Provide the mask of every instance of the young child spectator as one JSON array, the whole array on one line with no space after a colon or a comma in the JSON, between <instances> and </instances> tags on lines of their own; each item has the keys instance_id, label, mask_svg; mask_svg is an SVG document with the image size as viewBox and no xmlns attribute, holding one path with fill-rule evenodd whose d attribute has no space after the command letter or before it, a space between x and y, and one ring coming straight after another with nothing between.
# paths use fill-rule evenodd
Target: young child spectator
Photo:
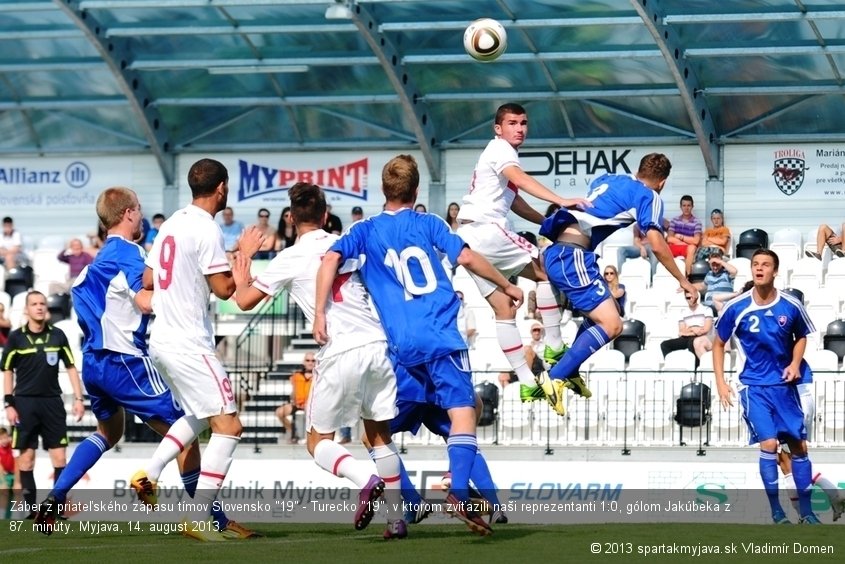
<instances>
[{"instance_id":1,"label":"young child spectator","mask_svg":"<svg viewBox=\"0 0 845 564\"><path fill-rule=\"evenodd\" d=\"M707 306L713 307L717 313L721 311L725 303L737 295L733 290L733 280L737 273L737 268L725 261L720 249L712 248L708 260L711 270L706 274L703 282L696 284L696 287L705 292L702 303Z\"/></svg>"},{"instance_id":2,"label":"young child spectator","mask_svg":"<svg viewBox=\"0 0 845 564\"><path fill-rule=\"evenodd\" d=\"M721 209L712 209L710 218L712 226L704 231L699 248L696 253L695 261L706 259L714 249L719 249L722 256L730 255L730 239L731 235L728 227L724 225L724 217Z\"/></svg>"},{"instance_id":3,"label":"young child spectator","mask_svg":"<svg viewBox=\"0 0 845 564\"><path fill-rule=\"evenodd\" d=\"M290 380L292 387L291 401L280 406L276 410L276 416L285 428L288 438L290 444L298 444L297 429L294 428L293 418L297 410L304 410L310 391L315 363L315 353L307 353L303 361L304 365L291 376ZM305 433L305 429L300 429L298 432Z\"/></svg>"}]
</instances>

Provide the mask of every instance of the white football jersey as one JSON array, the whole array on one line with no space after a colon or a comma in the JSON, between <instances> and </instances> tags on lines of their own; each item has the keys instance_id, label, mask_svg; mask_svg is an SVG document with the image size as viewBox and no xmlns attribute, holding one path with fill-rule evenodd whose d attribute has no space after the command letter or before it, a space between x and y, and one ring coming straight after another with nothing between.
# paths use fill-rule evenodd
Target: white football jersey
<instances>
[{"instance_id":1,"label":"white football jersey","mask_svg":"<svg viewBox=\"0 0 845 564\"><path fill-rule=\"evenodd\" d=\"M474 170L469 193L463 199L463 203L457 217L459 221L463 220L499 224L509 229L507 217L514 199L518 193L518 187L509 182L502 172L508 166L520 166L517 150L506 141L497 137L490 141L480 156Z\"/></svg>"},{"instance_id":2,"label":"white football jersey","mask_svg":"<svg viewBox=\"0 0 845 564\"><path fill-rule=\"evenodd\" d=\"M332 288L332 296L328 303L326 313L329 342L320 352L320 357L327 357L372 342L386 340L384 331L371 303L369 296L356 271L355 261L348 261L340 268ZM294 245L286 248L274 258L253 282L253 286L270 296L286 288L312 324L315 316L316 277L322 258L339 236L320 230L316 230L301 235Z\"/></svg>"},{"instance_id":3,"label":"white football jersey","mask_svg":"<svg viewBox=\"0 0 845 564\"><path fill-rule=\"evenodd\" d=\"M210 289L206 276L231 270L224 249L222 232L209 213L192 204L175 213L163 223L146 260L146 265L152 269L154 282L153 305L155 320L152 326L150 344L160 350L184 353L215 354L214 337L210 313Z\"/></svg>"}]
</instances>

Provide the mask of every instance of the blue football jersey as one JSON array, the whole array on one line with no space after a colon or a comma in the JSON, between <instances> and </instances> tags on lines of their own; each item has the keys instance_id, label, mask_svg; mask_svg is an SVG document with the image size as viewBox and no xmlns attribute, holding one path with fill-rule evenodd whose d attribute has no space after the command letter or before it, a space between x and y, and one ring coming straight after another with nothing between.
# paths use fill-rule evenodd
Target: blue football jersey
<instances>
[{"instance_id":1,"label":"blue football jersey","mask_svg":"<svg viewBox=\"0 0 845 564\"><path fill-rule=\"evenodd\" d=\"M146 333L149 316L141 313L134 304L134 295L142 289L142 277L145 266L145 253L141 247L119 236L111 235L97 254L93 262L84 269L77 278L72 289L73 307L84 335L83 352L106 350L134 355L147 354Z\"/></svg>"},{"instance_id":2,"label":"blue football jersey","mask_svg":"<svg viewBox=\"0 0 845 564\"><path fill-rule=\"evenodd\" d=\"M738 368L740 383L747 385L777 385L785 383L782 378L784 369L791 363L793 350L796 340L813 333L815 329L803 305L792 295L778 291L775 299L772 303L760 306L755 303L750 290L727 303L716 323L717 335L726 343L734 334L739 364ZM798 383L808 383L812 381L812 373L807 362L803 358L800 365L801 377Z\"/></svg>"},{"instance_id":3,"label":"blue football jersey","mask_svg":"<svg viewBox=\"0 0 845 564\"><path fill-rule=\"evenodd\" d=\"M407 366L414 366L467 347L457 328L459 302L451 282L437 254L442 252L452 264L457 264L457 258L466 244L459 237L451 233L443 220L431 214L423 214L404 208L395 212L386 211L356 223L329 250L339 252L343 259L358 259L361 276L370 293L386 333L393 358Z\"/></svg>"},{"instance_id":4,"label":"blue football jersey","mask_svg":"<svg viewBox=\"0 0 845 564\"><path fill-rule=\"evenodd\" d=\"M616 230L626 227L636 222L642 233L647 233L648 229L657 229L663 233L663 203L657 192L652 190L636 179L622 175L605 174L592 182L586 197L594 206L583 210L573 210L561 209L544 221L540 229L539 234L555 242L565 226L575 223L590 237L590 250L595 250L600 243Z\"/></svg>"}]
</instances>

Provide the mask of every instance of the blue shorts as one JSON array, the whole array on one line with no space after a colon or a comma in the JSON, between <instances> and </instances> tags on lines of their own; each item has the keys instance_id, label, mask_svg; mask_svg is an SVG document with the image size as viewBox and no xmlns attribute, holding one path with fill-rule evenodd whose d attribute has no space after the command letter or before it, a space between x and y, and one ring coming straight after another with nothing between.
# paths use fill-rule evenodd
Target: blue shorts
<instances>
[{"instance_id":1,"label":"blue shorts","mask_svg":"<svg viewBox=\"0 0 845 564\"><path fill-rule=\"evenodd\" d=\"M765 386L753 385L744 387L739 393L743 416L747 424L750 436L749 444L754 444L764 440L773 439L784 440L791 438L798 440L805 440L807 435L799 392L796 385L779 385Z\"/></svg>"},{"instance_id":2,"label":"blue shorts","mask_svg":"<svg viewBox=\"0 0 845 564\"><path fill-rule=\"evenodd\" d=\"M598 264L596 254L577 247L565 245L561 243L556 243L547 247L544 253L544 267L550 281L557 290L565 294L571 304L571 309L583 312L588 312L592 311L607 299L612 297Z\"/></svg>"},{"instance_id":3,"label":"blue shorts","mask_svg":"<svg viewBox=\"0 0 845 564\"><path fill-rule=\"evenodd\" d=\"M184 414L161 376L148 356L136 356L108 351L84 352L82 377L91 402L92 411L98 421L105 421L111 418L120 407L146 421L157 419L171 425Z\"/></svg>"},{"instance_id":4,"label":"blue shorts","mask_svg":"<svg viewBox=\"0 0 845 564\"><path fill-rule=\"evenodd\" d=\"M473 388L467 350L459 350L415 366L408 366L393 362L397 377L397 403L401 400L412 401L418 403L431 403L445 410L460 407L475 407L475 393Z\"/></svg>"},{"instance_id":5,"label":"blue shorts","mask_svg":"<svg viewBox=\"0 0 845 564\"><path fill-rule=\"evenodd\" d=\"M390 430L391 434L402 432L410 432L416 435L422 425L438 436L448 438L451 428L451 421L446 410L431 404L400 400L396 400L397 416L391 421Z\"/></svg>"}]
</instances>

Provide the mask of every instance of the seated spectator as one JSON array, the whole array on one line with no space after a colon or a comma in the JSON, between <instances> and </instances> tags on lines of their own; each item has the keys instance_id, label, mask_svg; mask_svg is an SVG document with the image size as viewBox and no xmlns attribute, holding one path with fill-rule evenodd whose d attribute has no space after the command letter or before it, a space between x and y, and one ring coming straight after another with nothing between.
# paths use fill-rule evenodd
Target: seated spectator
<instances>
[{"instance_id":1,"label":"seated spectator","mask_svg":"<svg viewBox=\"0 0 845 564\"><path fill-rule=\"evenodd\" d=\"M682 312L679 318L679 336L662 342L660 346L664 357L674 350L688 350L695 353L694 341L701 336L707 338L713 326L713 312L710 307L699 303L691 303L694 297L686 293L688 308Z\"/></svg>"},{"instance_id":2,"label":"seated spectator","mask_svg":"<svg viewBox=\"0 0 845 564\"><path fill-rule=\"evenodd\" d=\"M363 220L364 218L364 213L362 207L358 206L354 206L351 211L350 217L352 223Z\"/></svg>"},{"instance_id":3,"label":"seated spectator","mask_svg":"<svg viewBox=\"0 0 845 564\"><path fill-rule=\"evenodd\" d=\"M715 248L721 251L721 256L726 256L730 255L730 231L728 227L724 225L724 217L722 211L718 209L713 209L710 217L712 226L704 231L702 237L701 242L695 256L695 261L706 259Z\"/></svg>"},{"instance_id":4,"label":"seated spectator","mask_svg":"<svg viewBox=\"0 0 845 564\"><path fill-rule=\"evenodd\" d=\"M671 219L667 237L667 242L674 257L684 258L685 264L685 273L689 275L696 251L701 241L702 227L700 220L692 214L694 203L691 195L683 195L680 201L681 215Z\"/></svg>"},{"instance_id":5,"label":"seated spectator","mask_svg":"<svg viewBox=\"0 0 845 564\"><path fill-rule=\"evenodd\" d=\"M714 308L717 313L721 311L727 301L738 295L733 289L734 279L737 273L737 268L725 261L720 249L713 248L708 259L710 270L705 276L704 281L695 285L705 294L701 304Z\"/></svg>"},{"instance_id":6,"label":"seated spectator","mask_svg":"<svg viewBox=\"0 0 845 564\"><path fill-rule=\"evenodd\" d=\"M0 348L4 347L7 341L8 341L8 337L12 327L10 319L6 316L6 309L4 304L0 303Z\"/></svg>"},{"instance_id":7,"label":"seated spectator","mask_svg":"<svg viewBox=\"0 0 845 564\"><path fill-rule=\"evenodd\" d=\"M531 338L528 344L524 345L523 349L528 366L535 375L542 373L545 369L543 365L543 355L545 347L545 332L542 323L536 321L532 323L530 328Z\"/></svg>"},{"instance_id":8,"label":"seated spectator","mask_svg":"<svg viewBox=\"0 0 845 564\"><path fill-rule=\"evenodd\" d=\"M224 248L231 259L231 255L237 248L237 244L240 237L244 230L244 226L241 222L234 220L234 212L231 207L227 207L221 212L222 220L219 224L223 234L224 244Z\"/></svg>"},{"instance_id":9,"label":"seated spectator","mask_svg":"<svg viewBox=\"0 0 845 564\"><path fill-rule=\"evenodd\" d=\"M617 264L619 269L623 268L624 262L628 259L634 259L639 258L648 259L650 263L652 278L656 270L657 260L645 234L640 231L638 225L634 223L634 245L621 247L617 248Z\"/></svg>"},{"instance_id":10,"label":"seated spectator","mask_svg":"<svg viewBox=\"0 0 845 564\"><path fill-rule=\"evenodd\" d=\"M498 380L502 389L508 385L508 384L513 383L518 381L518 378L515 372L500 372L498 376Z\"/></svg>"},{"instance_id":11,"label":"seated spectator","mask_svg":"<svg viewBox=\"0 0 845 564\"><path fill-rule=\"evenodd\" d=\"M427 213L427 209L425 205L421 203L417 203L414 208L414 212L415 211L419 213Z\"/></svg>"},{"instance_id":12,"label":"seated spectator","mask_svg":"<svg viewBox=\"0 0 845 564\"><path fill-rule=\"evenodd\" d=\"M69 265L69 271L68 280L64 283L50 283L49 293L68 293L74 282L84 268L93 262L93 256L84 250L81 239L75 238L69 241L67 248L58 254L57 259Z\"/></svg>"},{"instance_id":13,"label":"seated spectator","mask_svg":"<svg viewBox=\"0 0 845 564\"><path fill-rule=\"evenodd\" d=\"M817 231L816 251L805 251L806 256L822 260L822 252L825 244L829 247L831 251L835 256L840 258L845 257L845 251L842 244L842 235L845 231L841 231L838 236L828 224L821 224ZM845 224L843 224L842 229L845 229Z\"/></svg>"},{"instance_id":14,"label":"seated spectator","mask_svg":"<svg viewBox=\"0 0 845 564\"><path fill-rule=\"evenodd\" d=\"M21 252L22 246L22 239L21 235L14 227L13 219L7 216L3 218L3 230L0 236L0 261L8 270L16 267L23 257Z\"/></svg>"},{"instance_id":15,"label":"seated spectator","mask_svg":"<svg viewBox=\"0 0 845 564\"><path fill-rule=\"evenodd\" d=\"M166 218L163 214L158 213L153 216L152 220L152 224L149 230L146 234L143 247L148 251L152 248L153 241L158 234L160 228Z\"/></svg>"},{"instance_id":16,"label":"seated spectator","mask_svg":"<svg viewBox=\"0 0 845 564\"><path fill-rule=\"evenodd\" d=\"M297 235L296 227L293 221L289 205L283 208L278 225L277 234L277 244L276 242L277 251L280 251L293 245L296 241Z\"/></svg>"},{"instance_id":17,"label":"seated spectator","mask_svg":"<svg viewBox=\"0 0 845 564\"><path fill-rule=\"evenodd\" d=\"M445 219L449 226L451 232L454 233L456 232L459 225L457 218L458 213L460 210L460 205L456 202L452 202L448 205Z\"/></svg>"},{"instance_id":18,"label":"seated spectator","mask_svg":"<svg viewBox=\"0 0 845 564\"><path fill-rule=\"evenodd\" d=\"M259 208L257 216L259 221L254 225L264 236L264 240L259 249L253 257L256 260L269 260L275 257L276 253L277 239L277 233L275 229L269 225L270 211L265 208Z\"/></svg>"},{"instance_id":19,"label":"seated spectator","mask_svg":"<svg viewBox=\"0 0 845 564\"><path fill-rule=\"evenodd\" d=\"M306 353L304 360L304 364L300 369L293 373L290 379L292 387L291 402L280 405L276 410L276 416L285 428L287 434L289 443L294 444L298 443L297 431L294 427L293 419L296 411L304 409L309 395L315 362L315 357L314 353ZM305 428L298 431L304 435L305 433Z\"/></svg>"},{"instance_id":20,"label":"seated spectator","mask_svg":"<svg viewBox=\"0 0 845 564\"><path fill-rule=\"evenodd\" d=\"M625 308L627 296L624 284L620 284L619 281L618 271L616 267L612 265L606 265L603 271L604 279L610 290L611 295L615 298L621 315L624 317Z\"/></svg>"}]
</instances>

